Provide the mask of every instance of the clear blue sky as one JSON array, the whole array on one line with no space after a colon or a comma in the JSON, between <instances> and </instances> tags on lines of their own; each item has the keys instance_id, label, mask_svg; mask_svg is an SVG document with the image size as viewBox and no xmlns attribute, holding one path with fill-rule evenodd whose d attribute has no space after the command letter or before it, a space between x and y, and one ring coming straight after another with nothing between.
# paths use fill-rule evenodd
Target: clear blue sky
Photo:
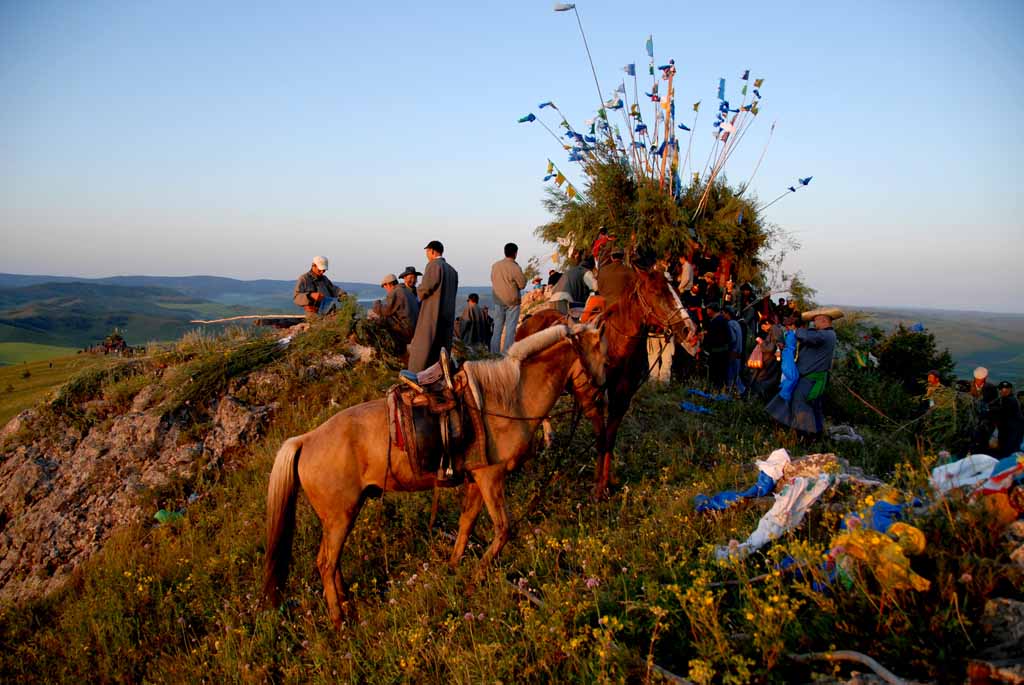
<instances>
[{"instance_id":1,"label":"clear blue sky","mask_svg":"<svg viewBox=\"0 0 1024 685\"><path fill-rule=\"evenodd\" d=\"M214 274L245 278L294 278L318 252L329 255L333 279L373 281L408 264L423 265L423 244L439 237L464 283L487 283L490 265L508 239L521 244L521 260L552 251L533 237L533 229L548 219L541 205L545 161L550 156L578 182L583 180L541 127L515 121L550 98L579 126L595 110L597 97L573 13L553 13L551 2L406 3L56 2L0 3L0 271L94 276L141 273L159 275ZM653 32L657 63L677 60L680 111L697 98L712 106L722 76L734 98L743 69L764 80L762 113L725 171L733 182L746 180L775 120L777 131L753 186L763 201L776 197L799 176L815 176L810 186L769 208L768 218L796 235L803 247L787 261L829 302L1024 311L1022 196L1016 171L1024 150L1017 120L1024 109L1020 80L1024 57L1024 2L744 3L577 3L606 96L617 84L628 61L645 73L644 40ZM711 142L709 106L695 129L695 157L705 158Z\"/></svg>"}]
</instances>

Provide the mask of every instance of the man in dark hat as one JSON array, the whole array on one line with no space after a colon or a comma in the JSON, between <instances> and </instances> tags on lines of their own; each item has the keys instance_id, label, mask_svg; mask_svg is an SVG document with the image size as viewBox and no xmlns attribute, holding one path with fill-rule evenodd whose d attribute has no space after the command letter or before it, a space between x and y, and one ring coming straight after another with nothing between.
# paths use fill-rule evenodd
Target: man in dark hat
<instances>
[{"instance_id":1,"label":"man in dark hat","mask_svg":"<svg viewBox=\"0 0 1024 685\"><path fill-rule=\"evenodd\" d=\"M1009 456L1022 449L1022 440L1024 440L1024 416L1019 402L1013 391L1013 384L1007 381L1002 381L997 386L999 395L997 399L992 405L990 415L998 432L998 445L995 456L1000 458Z\"/></svg>"},{"instance_id":2,"label":"man in dark hat","mask_svg":"<svg viewBox=\"0 0 1024 685\"><path fill-rule=\"evenodd\" d=\"M404 271L397 276L402 281L399 285L399 289L409 302L413 327L414 330L418 319L419 309L419 300L416 292L417 278L423 274L415 270L413 266L406 266Z\"/></svg>"},{"instance_id":3,"label":"man in dark hat","mask_svg":"<svg viewBox=\"0 0 1024 685\"><path fill-rule=\"evenodd\" d=\"M432 240L424 248L428 260L423 279L417 290L420 302L420 307L414 336L409 348L409 371L419 372L438 361L441 347L450 349L456 315L456 302L458 283L458 272L443 259L444 246L440 241Z\"/></svg>"}]
</instances>

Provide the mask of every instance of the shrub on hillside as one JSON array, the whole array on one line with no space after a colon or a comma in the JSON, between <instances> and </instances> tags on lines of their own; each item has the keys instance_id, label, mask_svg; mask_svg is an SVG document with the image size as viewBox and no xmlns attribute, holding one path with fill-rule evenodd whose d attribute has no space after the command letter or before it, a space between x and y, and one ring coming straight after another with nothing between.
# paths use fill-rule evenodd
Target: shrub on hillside
<instances>
[{"instance_id":1,"label":"shrub on hillside","mask_svg":"<svg viewBox=\"0 0 1024 685\"><path fill-rule=\"evenodd\" d=\"M884 374L900 382L909 393L918 394L923 392L928 370L937 370L943 378L951 377L955 364L948 349L938 352L934 335L926 331L913 331L900 324L896 329L882 340L875 353L879 361L879 370Z\"/></svg>"}]
</instances>

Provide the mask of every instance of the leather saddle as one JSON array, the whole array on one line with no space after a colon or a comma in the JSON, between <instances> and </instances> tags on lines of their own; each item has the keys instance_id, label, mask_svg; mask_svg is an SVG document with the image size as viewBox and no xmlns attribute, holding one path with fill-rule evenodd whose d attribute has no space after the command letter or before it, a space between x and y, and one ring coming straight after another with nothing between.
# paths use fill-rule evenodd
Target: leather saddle
<instances>
[{"instance_id":1,"label":"leather saddle","mask_svg":"<svg viewBox=\"0 0 1024 685\"><path fill-rule=\"evenodd\" d=\"M434 474L440 482L458 482L464 474L462 459L465 437L462 405L455 381L455 365L444 348L437 363L421 372L402 371L399 375L400 382L390 388L387 394L388 421L392 442L409 455L410 462L421 478Z\"/></svg>"}]
</instances>

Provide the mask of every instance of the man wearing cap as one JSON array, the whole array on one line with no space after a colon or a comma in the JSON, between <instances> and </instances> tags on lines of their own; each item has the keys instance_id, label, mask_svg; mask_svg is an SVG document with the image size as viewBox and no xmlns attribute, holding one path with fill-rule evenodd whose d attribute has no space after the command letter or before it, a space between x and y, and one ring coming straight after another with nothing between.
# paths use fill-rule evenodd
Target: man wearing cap
<instances>
[{"instance_id":1,"label":"man wearing cap","mask_svg":"<svg viewBox=\"0 0 1024 685\"><path fill-rule=\"evenodd\" d=\"M493 317L495 322L490 342L490 351L494 354L505 353L514 341L521 305L521 292L526 286L526 277L516 260L518 253L518 246L511 242L504 245L504 258L494 263L491 270L492 296L494 303ZM504 334L504 344L501 343Z\"/></svg>"},{"instance_id":2,"label":"man wearing cap","mask_svg":"<svg viewBox=\"0 0 1024 685\"><path fill-rule=\"evenodd\" d=\"M989 373L987 368L979 366L973 371L973 379L968 391L974 402L975 426L972 436L972 442L970 450L973 453L987 453L989 449L989 442L995 426L990 411L993 405L997 402L999 394L995 386L988 379Z\"/></svg>"},{"instance_id":3,"label":"man wearing cap","mask_svg":"<svg viewBox=\"0 0 1024 685\"><path fill-rule=\"evenodd\" d=\"M293 300L296 305L301 307L311 316L328 314L333 307L333 300L345 296L345 291L335 286L325 275L328 268L328 259L323 256L316 256L313 260L310 270L299 277L296 284L293 295Z\"/></svg>"},{"instance_id":4,"label":"man wearing cap","mask_svg":"<svg viewBox=\"0 0 1024 685\"><path fill-rule=\"evenodd\" d=\"M439 360L441 347L450 349L456 315L456 302L458 283L458 272L443 259L444 246L440 241L432 240L424 247L428 263L423 273L423 280L417 290L420 302L420 309L413 339L410 345L408 369L415 372L422 371Z\"/></svg>"},{"instance_id":5,"label":"man wearing cap","mask_svg":"<svg viewBox=\"0 0 1024 685\"><path fill-rule=\"evenodd\" d=\"M386 290L386 297L383 303L379 300L374 303L372 310L380 320L384 327L390 332L396 343L399 350L403 351L412 339L415 328L415 321L409 298L399 285L397 277L393 274L387 274L381 281L381 286Z\"/></svg>"},{"instance_id":6,"label":"man wearing cap","mask_svg":"<svg viewBox=\"0 0 1024 685\"><path fill-rule=\"evenodd\" d=\"M1019 402L1013 391L1013 384L1007 381L1002 381L997 385L999 396L992 406L991 413L995 426L998 430L998 445L995 456L1001 458L1009 456L1022 449L1022 440L1024 440L1024 416Z\"/></svg>"},{"instance_id":7,"label":"man wearing cap","mask_svg":"<svg viewBox=\"0 0 1024 685\"><path fill-rule=\"evenodd\" d=\"M780 393L766 405L766 411L778 421L806 434L818 434L822 432L824 418L822 408L822 401L832 363L837 340L832 321L843 316L842 310L835 308L821 308L803 313L803 321L813 321L814 328L801 328L796 330L795 337L797 342L796 363L799 379L788 400Z\"/></svg>"}]
</instances>

